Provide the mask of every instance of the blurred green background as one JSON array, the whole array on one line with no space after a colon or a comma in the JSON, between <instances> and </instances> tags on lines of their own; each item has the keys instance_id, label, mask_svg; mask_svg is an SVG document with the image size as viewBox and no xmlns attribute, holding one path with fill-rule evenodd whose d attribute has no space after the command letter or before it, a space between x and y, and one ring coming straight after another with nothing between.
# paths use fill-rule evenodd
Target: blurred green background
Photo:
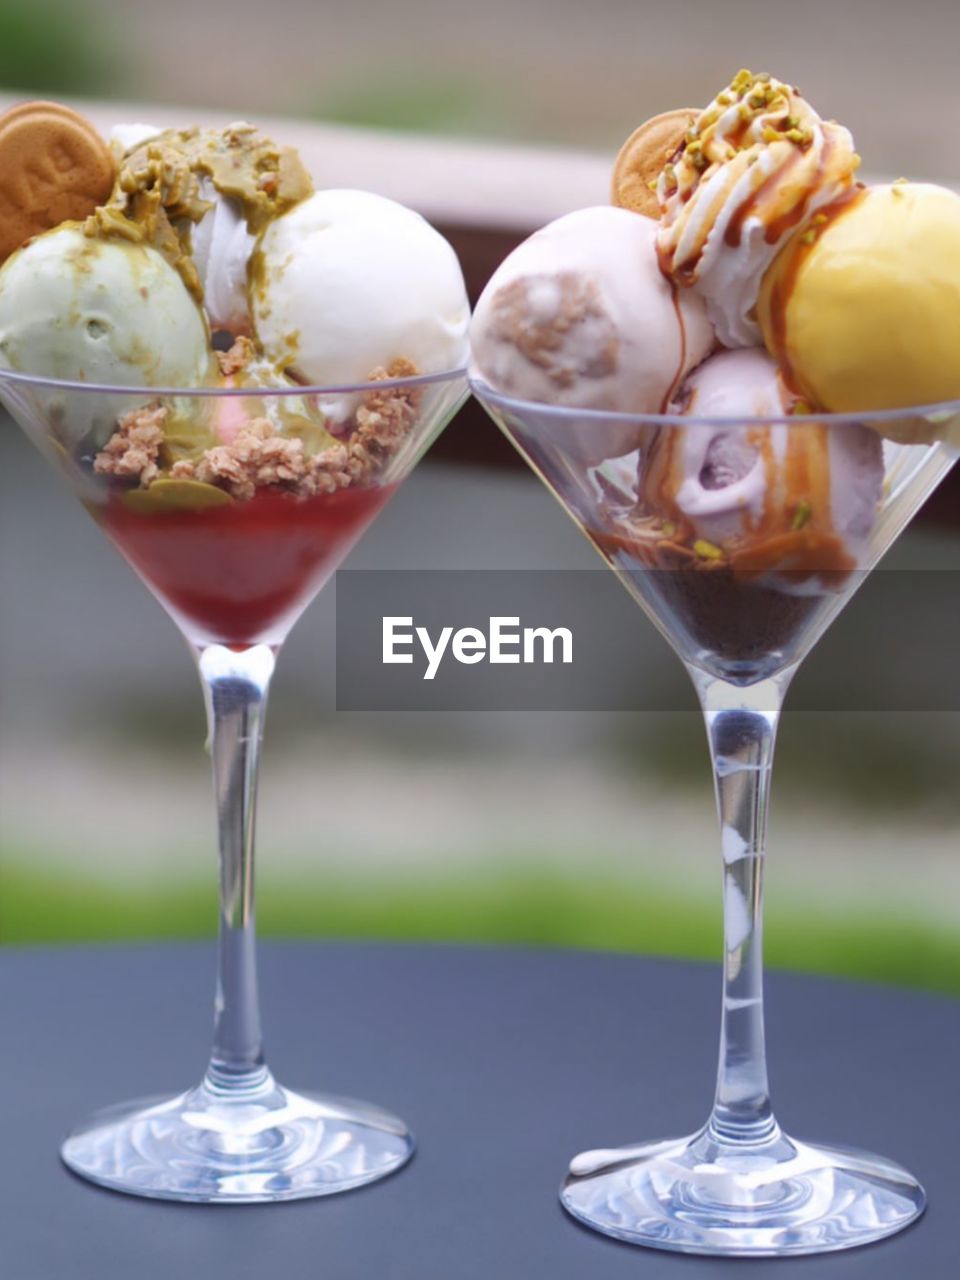
<instances>
[{"instance_id":1,"label":"blurred green background","mask_svg":"<svg viewBox=\"0 0 960 1280\"><path fill-rule=\"evenodd\" d=\"M933 123L955 117L954 65L960 21L954 0L900 6L883 0L810 1L787 18L754 0L674 0L664 3L486 0L484 5L363 3L330 12L301 0L132 6L115 0L0 0L0 90L289 115L384 128L594 148L610 155L637 121L669 106L706 100L743 63L798 81L819 108L850 123L870 171L960 181L960 132ZM277 676L262 781L259 916L264 933L488 940L605 947L715 958L720 947L719 859L705 744L690 694L671 715L347 715L334 712L333 592L318 600L293 635ZM0 940L10 943L209 935L215 924L213 822L199 692L176 630L6 419L0 425L0 880ZM960 992L960 714L844 711L785 715L771 829L767 950L771 963ZM593 555L531 476L426 462L349 560L352 567L593 567ZM896 563L960 570L957 532L924 525L903 538ZM635 680L676 680L676 661L638 611Z\"/></svg>"},{"instance_id":2,"label":"blurred green background","mask_svg":"<svg viewBox=\"0 0 960 1280\"><path fill-rule=\"evenodd\" d=\"M870 172L956 179L960 168L960 137L955 127L956 57L960 20L955 0L811 0L785 11L760 0L591 0L483 0L416 0L401 7L384 0L360 0L352 5L320 6L308 0L163 0L0 0L0 87L234 110L240 115L287 114L382 127L614 149L635 124L667 107L707 102L741 65L767 69L798 84L820 111L850 124Z\"/></svg>"}]
</instances>

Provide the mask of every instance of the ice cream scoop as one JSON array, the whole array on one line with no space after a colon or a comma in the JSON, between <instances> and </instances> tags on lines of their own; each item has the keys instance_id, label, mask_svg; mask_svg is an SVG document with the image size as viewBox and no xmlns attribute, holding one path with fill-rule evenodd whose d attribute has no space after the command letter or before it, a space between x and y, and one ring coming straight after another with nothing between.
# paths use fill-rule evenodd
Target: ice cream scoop
<instances>
[{"instance_id":1,"label":"ice cream scoop","mask_svg":"<svg viewBox=\"0 0 960 1280\"><path fill-rule=\"evenodd\" d=\"M960 196L939 186L906 182L863 189L827 222L790 241L764 279L758 310L764 341L797 389L813 403L835 412L860 412L911 407L960 398Z\"/></svg>"},{"instance_id":2,"label":"ice cream scoop","mask_svg":"<svg viewBox=\"0 0 960 1280\"><path fill-rule=\"evenodd\" d=\"M164 131L161 127L142 122L121 122L111 128L108 135L108 140L121 162L125 154L137 148L149 140L158 136Z\"/></svg>"},{"instance_id":3,"label":"ice cream scoop","mask_svg":"<svg viewBox=\"0 0 960 1280\"><path fill-rule=\"evenodd\" d=\"M682 393L683 412L692 418L725 419L720 423L690 421L691 425L661 427L641 465L641 493L645 508L671 524L673 536L706 562L727 561L735 570L791 572L788 589L812 590L820 574L857 567L876 517L884 474L880 437L859 424L835 425L762 421L789 416L795 398L785 389L775 364L762 349L746 349L716 354L691 375Z\"/></svg>"},{"instance_id":4,"label":"ice cream scoop","mask_svg":"<svg viewBox=\"0 0 960 1280\"><path fill-rule=\"evenodd\" d=\"M538 231L506 258L489 281L477 305L470 332L474 371L496 391L523 399L578 408L647 414L661 411L686 373L708 355L714 340L702 300L693 292L674 289L658 268L655 249L656 223L636 213L615 207L592 207L568 214Z\"/></svg>"},{"instance_id":5,"label":"ice cream scoop","mask_svg":"<svg viewBox=\"0 0 960 1280\"><path fill-rule=\"evenodd\" d=\"M451 245L419 214L387 198L357 190L319 191L270 223L260 238L251 267L254 330L267 359L305 383L320 385L359 383L397 359L407 359L422 374L457 368L466 363L469 305L461 268Z\"/></svg>"},{"instance_id":6,"label":"ice cream scoop","mask_svg":"<svg viewBox=\"0 0 960 1280\"><path fill-rule=\"evenodd\" d=\"M48 378L136 387L166 386L197 387L211 378L211 356L203 315L178 274L159 253L146 245L120 240L100 240L87 236L78 225L66 224L39 237L13 255L0 270L0 362L5 368ZM61 430L64 444L76 445L90 436L95 448L109 436L118 415L126 409L115 397L65 396Z\"/></svg>"},{"instance_id":7,"label":"ice cream scoop","mask_svg":"<svg viewBox=\"0 0 960 1280\"><path fill-rule=\"evenodd\" d=\"M666 494L677 515L691 525L693 536L721 546L736 540L761 520L767 495L767 469L760 443L765 445L769 427L695 425L678 429L664 428L650 454L645 471L646 490L657 495L658 504ZM757 348L717 353L690 375L681 394L682 411L692 417L736 419L777 418L788 414L793 398L785 391L775 363ZM668 459L670 475L664 473Z\"/></svg>"},{"instance_id":8,"label":"ice cream scoop","mask_svg":"<svg viewBox=\"0 0 960 1280\"><path fill-rule=\"evenodd\" d=\"M192 228L191 241L193 259L203 290L203 303L212 331L228 331L233 336L249 334L251 327L248 281L248 264L257 239L249 229L241 207L237 201L218 192L210 179L204 178L201 183L201 197L211 205Z\"/></svg>"},{"instance_id":9,"label":"ice cream scoop","mask_svg":"<svg viewBox=\"0 0 960 1280\"><path fill-rule=\"evenodd\" d=\"M849 131L833 122L824 122L796 89L768 76L743 72L697 117L674 160L663 168L657 190L661 213L658 249L663 269L674 279L702 295L721 343L728 347L759 345L760 337L754 311L763 275L791 233L806 228L818 210L834 202L852 187L858 161Z\"/></svg>"}]
</instances>

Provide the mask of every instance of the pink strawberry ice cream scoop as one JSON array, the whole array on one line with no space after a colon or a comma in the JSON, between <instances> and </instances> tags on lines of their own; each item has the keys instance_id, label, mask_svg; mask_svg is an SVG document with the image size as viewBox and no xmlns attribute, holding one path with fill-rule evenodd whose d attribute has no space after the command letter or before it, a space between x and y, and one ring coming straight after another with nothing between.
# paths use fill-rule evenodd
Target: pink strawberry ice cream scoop
<instances>
[{"instance_id":1,"label":"pink strawberry ice cream scoop","mask_svg":"<svg viewBox=\"0 0 960 1280\"><path fill-rule=\"evenodd\" d=\"M790 415L797 402L784 386L776 365L764 351L755 348L717 353L693 372L684 385L676 408L698 421L660 428L642 460L640 486L643 505L669 522L678 541L687 543L699 559L744 568L788 568L806 565L818 572L860 564L876 518L884 470L881 443L875 433L858 424L791 424Z\"/></svg>"}]
</instances>

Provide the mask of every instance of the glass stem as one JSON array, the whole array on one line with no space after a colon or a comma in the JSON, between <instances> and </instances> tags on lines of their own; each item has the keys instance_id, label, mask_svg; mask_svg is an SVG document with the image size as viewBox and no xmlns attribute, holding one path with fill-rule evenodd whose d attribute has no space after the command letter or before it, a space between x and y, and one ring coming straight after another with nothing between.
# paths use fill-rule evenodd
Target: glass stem
<instances>
[{"instance_id":1,"label":"glass stem","mask_svg":"<svg viewBox=\"0 0 960 1280\"><path fill-rule=\"evenodd\" d=\"M270 679L276 662L273 651L265 644L236 652L220 645L210 645L199 652L198 661L207 710L219 833L220 895L218 967L213 1046L204 1084L210 1091L234 1096L262 1089L270 1079L263 1055L256 968L254 892L254 824L259 755Z\"/></svg>"},{"instance_id":2,"label":"glass stem","mask_svg":"<svg viewBox=\"0 0 960 1280\"><path fill-rule=\"evenodd\" d=\"M721 830L724 900L724 952L722 1017L718 1078L713 1109L703 1138L717 1145L765 1145L777 1141L781 1135L770 1104L765 1051L762 942L762 882L772 761L782 701L795 669L790 669L773 678L748 687L738 687L697 670L690 671L698 692L708 732Z\"/></svg>"}]
</instances>

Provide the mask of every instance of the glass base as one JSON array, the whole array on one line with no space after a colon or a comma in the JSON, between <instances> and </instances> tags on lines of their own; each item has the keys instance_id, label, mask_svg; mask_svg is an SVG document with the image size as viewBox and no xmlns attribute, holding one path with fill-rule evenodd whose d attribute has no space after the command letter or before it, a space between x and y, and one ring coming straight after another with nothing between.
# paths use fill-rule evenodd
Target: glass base
<instances>
[{"instance_id":1,"label":"glass base","mask_svg":"<svg viewBox=\"0 0 960 1280\"><path fill-rule=\"evenodd\" d=\"M182 1201L236 1203L279 1201L335 1194L381 1178L400 1168L414 1154L414 1139L401 1120L375 1106L345 1098L295 1093L278 1085L269 1076L261 1086L233 1095L205 1084L173 1098L147 1099L101 1110L68 1137L60 1150L63 1161L77 1175L112 1190L153 1198Z\"/></svg>"},{"instance_id":2,"label":"glass base","mask_svg":"<svg viewBox=\"0 0 960 1280\"><path fill-rule=\"evenodd\" d=\"M621 1240L660 1249L708 1255L768 1256L827 1252L863 1245L899 1231L921 1216L926 1203L923 1188L899 1165L869 1153L798 1143L779 1134L771 1144L735 1152L710 1142L705 1135L621 1149L585 1152L573 1160L560 1197L568 1212L586 1226Z\"/></svg>"}]
</instances>

